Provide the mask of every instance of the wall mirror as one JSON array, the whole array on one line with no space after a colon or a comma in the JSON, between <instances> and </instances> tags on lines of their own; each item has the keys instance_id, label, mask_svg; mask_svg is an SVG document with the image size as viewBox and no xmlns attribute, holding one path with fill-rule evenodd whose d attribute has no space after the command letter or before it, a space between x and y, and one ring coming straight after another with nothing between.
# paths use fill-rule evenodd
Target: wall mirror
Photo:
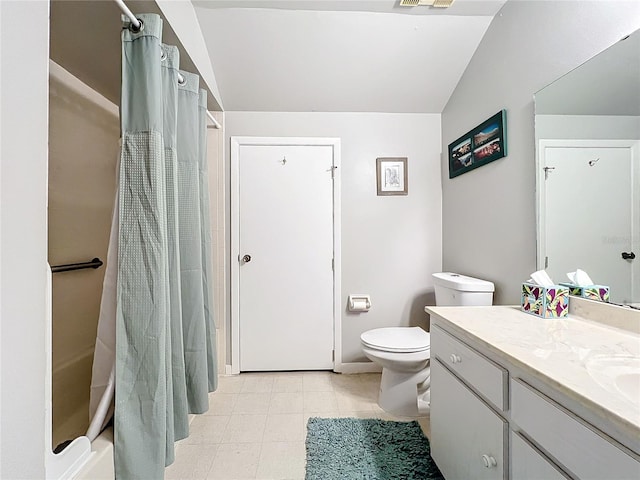
<instances>
[{"instance_id":1,"label":"wall mirror","mask_svg":"<svg viewBox=\"0 0 640 480\"><path fill-rule=\"evenodd\" d=\"M535 94L535 124L537 188L537 260L539 269L545 269L556 283L569 281L566 274L579 268L586 271L595 283L610 286L610 302L640 307L640 29L552 83Z\"/></svg>"}]
</instances>

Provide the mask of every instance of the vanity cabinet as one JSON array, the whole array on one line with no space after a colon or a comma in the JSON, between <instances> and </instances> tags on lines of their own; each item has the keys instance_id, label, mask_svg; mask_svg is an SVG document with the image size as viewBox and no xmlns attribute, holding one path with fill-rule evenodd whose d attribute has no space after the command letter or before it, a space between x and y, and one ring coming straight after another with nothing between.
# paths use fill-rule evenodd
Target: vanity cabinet
<instances>
[{"instance_id":1,"label":"vanity cabinet","mask_svg":"<svg viewBox=\"0 0 640 480\"><path fill-rule=\"evenodd\" d=\"M450 370L456 375L471 385L489 402L500 410L505 410L508 402L507 389L508 371L501 366L491 361L439 327L435 326L431 331L431 356L439 359Z\"/></svg>"},{"instance_id":2,"label":"vanity cabinet","mask_svg":"<svg viewBox=\"0 0 640 480\"><path fill-rule=\"evenodd\" d=\"M431 454L446 479L503 479L508 468L505 452L507 443L508 423L494 409L502 410L506 403L506 370L490 361L438 327L434 327L431 332L431 385L438 385L431 389L431 410L436 413L431 415L431 436L439 440L432 443ZM473 385L472 389L467 384Z\"/></svg>"},{"instance_id":3,"label":"vanity cabinet","mask_svg":"<svg viewBox=\"0 0 640 480\"><path fill-rule=\"evenodd\" d=\"M550 455L580 479L606 480L619 480L640 479L640 463L613 442L607 440L591 426L532 387L517 379L512 379L510 383L512 404L511 415L512 429L523 432Z\"/></svg>"},{"instance_id":4,"label":"vanity cabinet","mask_svg":"<svg viewBox=\"0 0 640 480\"><path fill-rule=\"evenodd\" d=\"M561 470L547 459L545 455L541 452L519 433L512 431L510 437L510 453L512 469L511 478L521 480L571 480Z\"/></svg>"},{"instance_id":5,"label":"vanity cabinet","mask_svg":"<svg viewBox=\"0 0 640 480\"><path fill-rule=\"evenodd\" d=\"M431 377L432 385L438 385L437 389L431 389L431 409L438 414L431 416L431 437L438 440L432 443L431 454L446 479L457 479L498 480L504 478L507 467L504 454L508 429L507 423L454 375L444 367L440 359L434 358L431 367Z\"/></svg>"},{"instance_id":6,"label":"vanity cabinet","mask_svg":"<svg viewBox=\"0 0 640 480\"><path fill-rule=\"evenodd\" d=\"M447 319L432 315L431 327L431 454L446 480L495 479L530 480L640 480L640 455L583 419L587 407L567 400L556 386L531 377L522 368L482 342L449 326ZM498 334L499 342L504 342L505 335ZM518 346L523 340L511 337Z\"/></svg>"}]
</instances>

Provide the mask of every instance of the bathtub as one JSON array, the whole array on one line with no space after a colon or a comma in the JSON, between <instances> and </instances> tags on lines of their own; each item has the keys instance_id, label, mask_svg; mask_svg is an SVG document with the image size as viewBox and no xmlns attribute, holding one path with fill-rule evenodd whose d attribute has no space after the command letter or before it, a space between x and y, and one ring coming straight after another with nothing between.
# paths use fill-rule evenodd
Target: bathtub
<instances>
[{"instance_id":1,"label":"bathtub","mask_svg":"<svg viewBox=\"0 0 640 480\"><path fill-rule=\"evenodd\" d=\"M49 417L50 434L46 449L46 478L50 480L75 478L76 474L90 461L96 457L97 448L100 444L92 445L91 441L84 435L89 424L89 398L88 393L91 375L92 352L86 352L58 366L53 370L51 386L51 407L48 413ZM57 454L53 453L55 447L68 440L73 441Z\"/></svg>"},{"instance_id":2,"label":"bathtub","mask_svg":"<svg viewBox=\"0 0 640 480\"><path fill-rule=\"evenodd\" d=\"M72 480L114 480L115 476L114 461L114 450L113 439L114 441L113 427L107 427L91 444L91 454L89 458L79 471L72 478ZM191 424L196 415L189 414L189 423Z\"/></svg>"},{"instance_id":3,"label":"bathtub","mask_svg":"<svg viewBox=\"0 0 640 480\"><path fill-rule=\"evenodd\" d=\"M88 460L75 476L72 476L73 480L113 480L115 477L114 464L113 435L112 427L109 427L98 436L91 444L91 455Z\"/></svg>"},{"instance_id":4,"label":"bathtub","mask_svg":"<svg viewBox=\"0 0 640 480\"><path fill-rule=\"evenodd\" d=\"M109 428L102 432L92 443L85 435L74 439L61 453L55 454L49 449L46 456L46 480L114 480L115 476L114 467L113 430Z\"/></svg>"}]
</instances>

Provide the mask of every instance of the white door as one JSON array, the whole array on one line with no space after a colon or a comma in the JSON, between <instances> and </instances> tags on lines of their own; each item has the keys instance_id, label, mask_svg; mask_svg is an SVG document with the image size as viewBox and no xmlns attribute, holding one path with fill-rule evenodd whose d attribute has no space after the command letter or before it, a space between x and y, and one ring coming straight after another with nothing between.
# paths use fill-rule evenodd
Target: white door
<instances>
[{"instance_id":1,"label":"white door","mask_svg":"<svg viewBox=\"0 0 640 480\"><path fill-rule=\"evenodd\" d=\"M334 308L333 240L333 147L326 145L240 145L238 159L239 177L239 239L238 262L239 347L240 371L307 370L333 368Z\"/></svg>"},{"instance_id":2,"label":"white door","mask_svg":"<svg viewBox=\"0 0 640 480\"><path fill-rule=\"evenodd\" d=\"M629 303L632 299L632 278L633 260L622 258L622 252L632 253L634 226L632 203L633 156L631 148L601 147L548 147L544 149L544 167L546 167L544 219L547 271L555 282L568 281L566 274L580 268L586 271L597 284L611 286L611 301L617 303Z\"/></svg>"}]
</instances>

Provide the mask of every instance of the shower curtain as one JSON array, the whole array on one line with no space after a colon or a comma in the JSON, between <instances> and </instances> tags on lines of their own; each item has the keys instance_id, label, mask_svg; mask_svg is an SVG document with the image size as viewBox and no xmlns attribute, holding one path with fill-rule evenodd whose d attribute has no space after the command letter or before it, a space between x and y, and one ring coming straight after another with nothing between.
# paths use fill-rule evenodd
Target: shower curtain
<instances>
[{"instance_id":1,"label":"shower curtain","mask_svg":"<svg viewBox=\"0 0 640 480\"><path fill-rule=\"evenodd\" d=\"M130 28L130 21L123 16L122 46L121 147L116 205L114 211L94 360L91 399L92 425L87 435L93 438L109 419L110 398L115 388L113 407L115 467L117 479L163 479L165 466L173 462L175 441L188 436L188 413L205 413L208 408L208 394L217 387L216 343L211 290L211 266L206 153L206 91L199 89L199 76L178 70L179 56L178 48L161 44L162 20L158 15L144 14L138 16L144 24L139 33Z\"/></svg>"}]
</instances>

